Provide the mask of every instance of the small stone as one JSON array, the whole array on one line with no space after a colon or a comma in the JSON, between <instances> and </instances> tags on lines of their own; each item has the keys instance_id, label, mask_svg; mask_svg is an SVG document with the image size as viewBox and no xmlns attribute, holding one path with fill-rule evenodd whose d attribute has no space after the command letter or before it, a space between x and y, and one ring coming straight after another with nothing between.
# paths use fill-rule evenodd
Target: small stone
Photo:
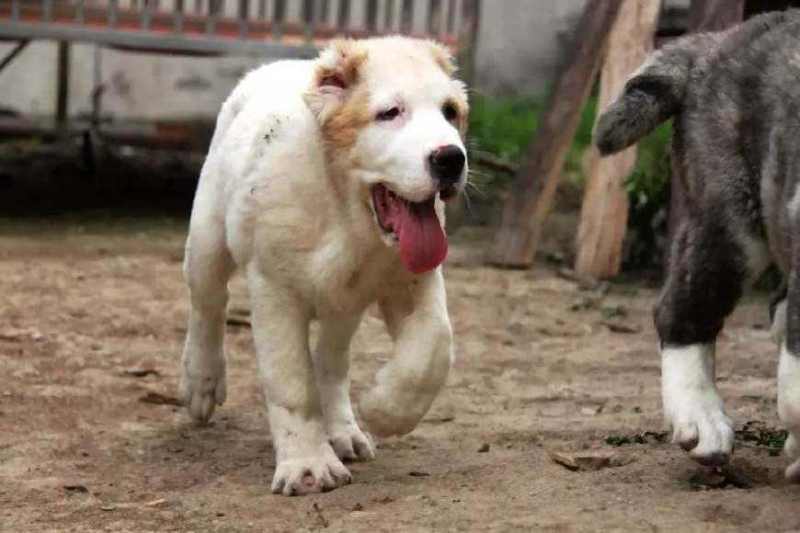
<instances>
[{"instance_id":1,"label":"small stone","mask_svg":"<svg viewBox=\"0 0 800 533\"><path fill-rule=\"evenodd\" d=\"M483 443L478 450L478 453L486 453L490 451L490 444L488 443Z\"/></svg>"}]
</instances>

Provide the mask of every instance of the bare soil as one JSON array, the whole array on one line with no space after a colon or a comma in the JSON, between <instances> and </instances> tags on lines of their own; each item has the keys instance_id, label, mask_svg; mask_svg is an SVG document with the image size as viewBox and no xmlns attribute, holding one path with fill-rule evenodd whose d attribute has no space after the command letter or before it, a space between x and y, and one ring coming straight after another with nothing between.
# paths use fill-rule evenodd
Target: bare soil
<instances>
[{"instance_id":1,"label":"bare soil","mask_svg":"<svg viewBox=\"0 0 800 533\"><path fill-rule=\"evenodd\" d=\"M375 462L351 465L354 484L326 494L300 498L275 497L268 490L275 463L256 371L250 329L241 324L228 327L229 398L208 428L194 428L174 401L188 307L180 269L185 223L153 218L88 224L73 222L4 222L0 227L0 530L5 531L512 531L655 531L800 530L800 489L783 482L784 457L774 455L781 438L774 401L776 350L768 335L765 295L749 296L729 322L718 349L720 385L740 432L732 468L718 474L694 465L662 432L656 340L649 316L657 291L636 282L586 289L543 266L529 272L491 270L480 263L490 237L465 230L455 243L446 269L450 308L456 334L457 358L448 386L420 427L408 436L380 442ZM390 353L391 344L376 313L369 314L353 344L354 396L358 396ZM577 454L595 457L587 469L569 469L552 458L569 461ZM243 283L233 282L233 311L248 308Z\"/></svg>"}]
</instances>

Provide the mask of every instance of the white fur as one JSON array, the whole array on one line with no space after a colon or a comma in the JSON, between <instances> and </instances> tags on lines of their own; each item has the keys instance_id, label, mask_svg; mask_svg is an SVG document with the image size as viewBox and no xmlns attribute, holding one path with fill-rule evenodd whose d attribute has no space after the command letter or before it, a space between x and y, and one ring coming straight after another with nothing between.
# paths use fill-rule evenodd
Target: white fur
<instances>
[{"instance_id":1,"label":"white fur","mask_svg":"<svg viewBox=\"0 0 800 533\"><path fill-rule=\"evenodd\" d=\"M265 66L247 75L224 103L195 197L184 270L191 290L192 307L183 359L182 395L193 418L204 423L225 399L224 323L228 279L236 266L246 273L251 298L253 330L277 461L272 490L289 495L332 489L351 480L342 459L373 459L373 442L358 426L349 400L348 345L368 304L379 302L396 345L394 357L378 374L376 386L365 395L361 410L369 429L380 436L410 432L427 411L447 377L452 360L452 338L441 268L422 275L412 275L402 266L397 249L375 222L368 188L379 181L410 201L428 198L437 191L425 163L429 153L443 143L463 146L458 130L441 115L442 98L464 91L429 58L428 43L387 39L374 43L360 77L371 86L370 105L381 106L391 99L402 102L406 114L398 124L372 123L360 132L349 160L353 165L335 176L327 165L318 115L311 108L332 94L309 98L317 61L285 61ZM315 319L321 322L320 342L312 353L308 344L309 322ZM437 207L443 224L442 204L437 198Z\"/></svg>"},{"instance_id":2,"label":"white fur","mask_svg":"<svg viewBox=\"0 0 800 533\"><path fill-rule=\"evenodd\" d=\"M778 373L778 411L780 419L789 431L789 436L784 449L787 456L794 461L786 470L786 477L793 481L800 482L800 422L800 355L791 353L784 342L781 347L781 352Z\"/></svg>"},{"instance_id":3,"label":"white fur","mask_svg":"<svg viewBox=\"0 0 800 533\"><path fill-rule=\"evenodd\" d=\"M689 452L691 457L701 463L714 465L724 463L733 451L734 435L731 421L724 413L722 400L715 385L715 358L713 345L696 344L679 348L663 347L662 352L662 397L665 417L673 432L673 441L678 443Z\"/></svg>"}]
</instances>

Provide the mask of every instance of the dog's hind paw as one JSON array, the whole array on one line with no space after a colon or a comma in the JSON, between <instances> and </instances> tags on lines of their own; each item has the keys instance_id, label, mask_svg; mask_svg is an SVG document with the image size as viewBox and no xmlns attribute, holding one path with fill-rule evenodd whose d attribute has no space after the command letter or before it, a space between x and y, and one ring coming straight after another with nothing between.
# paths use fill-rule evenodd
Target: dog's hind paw
<instances>
[{"instance_id":1,"label":"dog's hind paw","mask_svg":"<svg viewBox=\"0 0 800 533\"><path fill-rule=\"evenodd\" d=\"M330 443L338 457L343 461L369 461L375 459L375 449L373 441L368 434L363 433L357 425L353 424L337 428L328 428Z\"/></svg>"},{"instance_id":2,"label":"dog's hind paw","mask_svg":"<svg viewBox=\"0 0 800 533\"><path fill-rule=\"evenodd\" d=\"M335 455L331 450L318 457L296 458L281 461L277 466L271 488L273 493L288 496L296 496L329 491L351 483L352 477L349 471Z\"/></svg>"},{"instance_id":3,"label":"dog's hind paw","mask_svg":"<svg viewBox=\"0 0 800 533\"><path fill-rule=\"evenodd\" d=\"M179 394L191 417L197 424L206 424L213 414L217 405L222 405L226 398L226 384L224 368L220 373L193 375L184 368L179 387Z\"/></svg>"}]
</instances>

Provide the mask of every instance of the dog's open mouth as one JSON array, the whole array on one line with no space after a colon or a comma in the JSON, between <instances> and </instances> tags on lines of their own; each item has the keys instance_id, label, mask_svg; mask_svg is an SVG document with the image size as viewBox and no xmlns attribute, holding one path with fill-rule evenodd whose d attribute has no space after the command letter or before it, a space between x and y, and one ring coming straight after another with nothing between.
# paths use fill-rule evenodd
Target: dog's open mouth
<instances>
[{"instance_id":1,"label":"dog's open mouth","mask_svg":"<svg viewBox=\"0 0 800 533\"><path fill-rule=\"evenodd\" d=\"M423 202L415 203L402 198L379 183L372 188L373 205L379 225L384 232L395 235L398 240L401 259L408 270L415 274L419 274L435 269L446 259L448 247L446 236L435 210L435 196Z\"/></svg>"}]
</instances>

